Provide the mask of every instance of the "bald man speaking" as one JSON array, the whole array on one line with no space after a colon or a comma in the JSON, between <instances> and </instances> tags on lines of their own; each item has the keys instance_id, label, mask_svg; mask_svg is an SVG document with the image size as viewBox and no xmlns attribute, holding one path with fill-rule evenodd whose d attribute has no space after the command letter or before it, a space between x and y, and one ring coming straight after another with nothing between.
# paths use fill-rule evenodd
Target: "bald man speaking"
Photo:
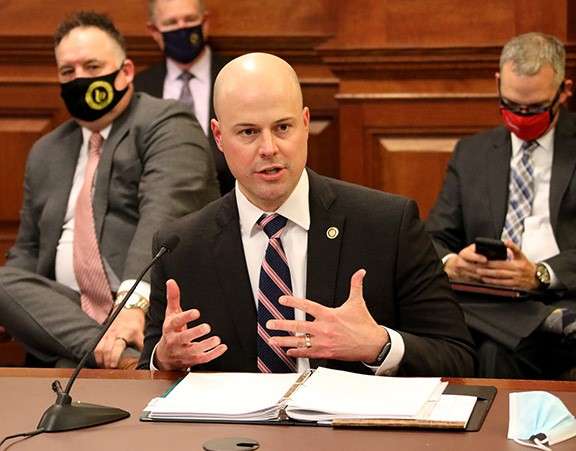
<instances>
[{"instance_id":1,"label":"bald man speaking","mask_svg":"<svg viewBox=\"0 0 576 451\"><path fill-rule=\"evenodd\" d=\"M270 372L292 372L320 366L378 375L443 376L470 376L475 369L471 341L459 308L452 299L446 276L418 217L417 205L411 200L323 177L306 168L310 113L304 105L297 75L288 63L270 54L254 53L241 56L227 64L218 75L213 93L216 118L211 121L213 135L237 181L234 190L205 208L170 224L156 235L155 248L171 235L178 235L181 244L154 269L144 349L139 367L168 370Z\"/></svg>"}]
</instances>

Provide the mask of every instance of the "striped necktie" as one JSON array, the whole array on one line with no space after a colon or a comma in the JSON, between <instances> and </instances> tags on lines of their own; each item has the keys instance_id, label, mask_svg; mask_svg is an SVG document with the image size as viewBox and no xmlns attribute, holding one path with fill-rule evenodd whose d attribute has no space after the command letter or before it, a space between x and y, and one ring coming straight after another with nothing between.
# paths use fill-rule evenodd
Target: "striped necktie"
<instances>
[{"instance_id":1,"label":"striped necktie","mask_svg":"<svg viewBox=\"0 0 576 451\"><path fill-rule=\"evenodd\" d=\"M94 179L100 156L103 137L97 132L92 134L89 143L89 152L84 181L76 202L74 220L73 262L74 272L80 289L82 309L91 317L99 323L103 323L113 306L113 302L111 290L103 264L98 244L93 213L92 196L92 190Z\"/></svg>"},{"instance_id":2,"label":"striped necktie","mask_svg":"<svg viewBox=\"0 0 576 451\"><path fill-rule=\"evenodd\" d=\"M265 255L260 272L258 296L258 323L257 346L258 356L257 365L260 372L267 373L278 373L295 372L297 368L295 359L287 356L285 350L277 346L270 345L267 340L272 336L286 336L290 334L283 331L270 331L266 329L266 321L273 319L294 319L294 309L280 305L278 300L281 295L292 295L291 277L286 256L280 238L287 222L286 218L277 214L272 214L267 216L263 214L257 222L267 235L269 240Z\"/></svg>"},{"instance_id":3,"label":"striped necktie","mask_svg":"<svg viewBox=\"0 0 576 451\"><path fill-rule=\"evenodd\" d=\"M501 238L504 240L509 239L519 246L522 244L522 237L524 229L524 220L532 213L532 205L534 197L533 167L532 156L533 151L538 147L538 141L529 141L522 144L520 153L512 158L510 172L509 195L508 209Z\"/></svg>"}]
</instances>

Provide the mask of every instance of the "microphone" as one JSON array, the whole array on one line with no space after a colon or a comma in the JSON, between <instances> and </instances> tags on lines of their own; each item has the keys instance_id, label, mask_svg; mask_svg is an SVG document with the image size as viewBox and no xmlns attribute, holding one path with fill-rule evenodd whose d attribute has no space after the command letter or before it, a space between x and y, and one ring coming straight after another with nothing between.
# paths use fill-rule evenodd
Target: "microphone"
<instances>
[{"instance_id":1,"label":"microphone","mask_svg":"<svg viewBox=\"0 0 576 451\"><path fill-rule=\"evenodd\" d=\"M85 363L135 290L137 286L152 266L165 254L175 249L179 243L180 239L177 235L171 235L165 240L160 249L133 284L122 301L103 324L89 351L84 355L76 367L64 391L58 379L52 383L52 389L57 395L56 401L44 413L38 425L38 430L45 432L57 432L85 428L117 421L129 417L129 412L116 408L72 401L70 394L71 389Z\"/></svg>"}]
</instances>

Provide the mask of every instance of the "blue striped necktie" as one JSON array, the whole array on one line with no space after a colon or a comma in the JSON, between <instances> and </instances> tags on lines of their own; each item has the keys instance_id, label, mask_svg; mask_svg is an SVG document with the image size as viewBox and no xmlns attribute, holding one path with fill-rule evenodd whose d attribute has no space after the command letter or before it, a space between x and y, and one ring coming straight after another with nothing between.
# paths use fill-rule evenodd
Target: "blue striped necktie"
<instances>
[{"instance_id":1,"label":"blue striped necktie","mask_svg":"<svg viewBox=\"0 0 576 451\"><path fill-rule=\"evenodd\" d=\"M295 372L297 368L295 359L287 356L284 349L277 346L271 346L268 342L269 336L286 336L290 334L283 331L271 331L266 328L266 321L273 319L294 319L294 309L280 305L278 300L281 295L292 295L291 277L286 256L280 238L287 222L286 218L277 214L261 215L257 223L268 236L269 241L262 264L259 281L258 300L258 321L257 348L258 356L257 365L260 372L267 373L280 373Z\"/></svg>"},{"instance_id":2,"label":"blue striped necktie","mask_svg":"<svg viewBox=\"0 0 576 451\"><path fill-rule=\"evenodd\" d=\"M529 141L523 143L519 155L513 158L511 165L510 174L508 209L501 238L504 240L509 239L519 246L521 246L525 218L531 215L534 196L533 168L532 155L533 151L538 147L538 141Z\"/></svg>"}]
</instances>

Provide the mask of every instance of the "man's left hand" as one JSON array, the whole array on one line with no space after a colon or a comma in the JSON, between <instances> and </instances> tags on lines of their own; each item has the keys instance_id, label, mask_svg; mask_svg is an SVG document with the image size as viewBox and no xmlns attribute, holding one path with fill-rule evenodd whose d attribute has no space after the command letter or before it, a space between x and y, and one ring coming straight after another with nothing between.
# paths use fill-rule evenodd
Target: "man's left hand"
<instances>
[{"instance_id":1,"label":"man's left hand","mask_svg":"<svg viewBox=\"0 0 576 451\"><path fill-rule=\"evenodd\" d=\"M360 361L368 363L374 362L382 348L389 340L389 335L385 328L378 325L368 311L363 295L363 281L366 271L362 269L355 272L351 278L349 298L340 307L330 308L309 300L288 296L280 297L279 302L283 305L301 310L314 317L314 321L280 320L270 320L266 325L268 329L287 331L296 335L286 336L275 336L270 339L271 344L275 344L288 349L286 354L295 358L322 358L349 361ZM309 347L305 347L307 340L303 334L309 334Z\"/></svg>"},{"instance_id":2,"label":"man's left hand","mask_svg":"<svg viewBox=\"0 0 576 451\"><path fill-rule=\"evenodd\" d=\"M513 287L528 290L534 290L538 288L538 283L535 277L536 269L536 265L527 258L522 252L518 246L508 239L505 243L512 254L512 259L508 260L490 260L487 264L485 268L480 268L476 271L481 276L484 283L499 285L505 287Z\"/></svg>"},{"instance_id":3,"label":"man's left hand","mask_svg":"<svg viewBox=\"0 0 576 451\"><path fill-rule=\"evenodd\" d=\"M109 329L98 344L94 352L98 368L117 368L122 354L128 344L140 350L143 350L145 313L139 308L123 309L118 315Z\"/></svg>"}]
</instances>

